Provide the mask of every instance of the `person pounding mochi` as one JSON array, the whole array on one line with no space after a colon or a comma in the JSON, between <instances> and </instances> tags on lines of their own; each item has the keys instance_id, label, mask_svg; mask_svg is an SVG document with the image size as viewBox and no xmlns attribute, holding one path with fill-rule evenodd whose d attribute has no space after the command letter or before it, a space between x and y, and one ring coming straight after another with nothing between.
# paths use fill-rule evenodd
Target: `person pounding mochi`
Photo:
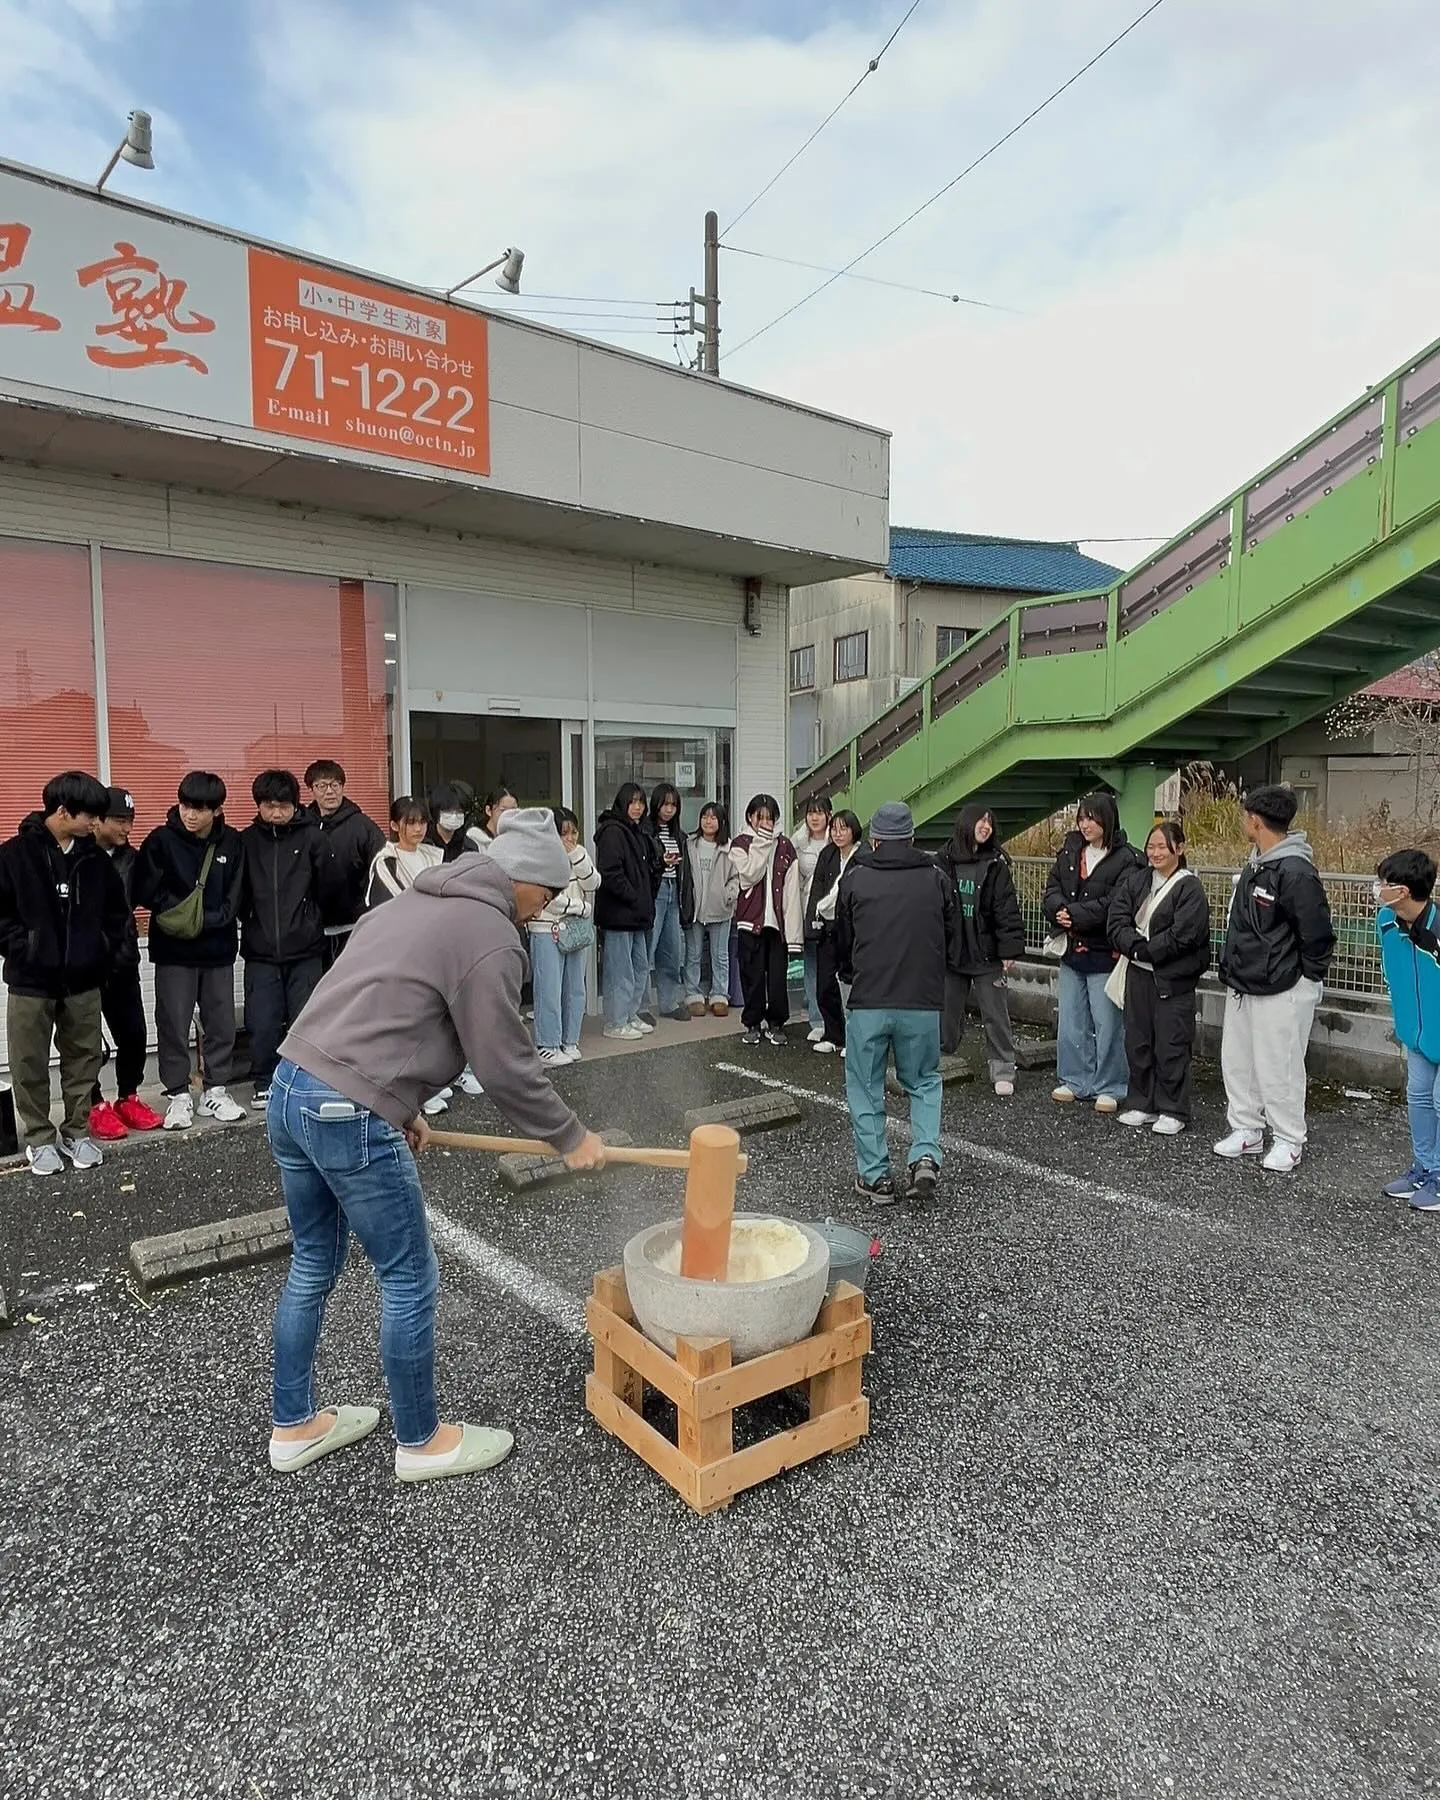
<instances>
[{"instance_id":1,"label":"person pounding mochi","mask_svg":"<svg viewBox=\"0 0 1440 1800\"><path fill-rule=\"evenodd\" d=\"M570 863L549 808L507 811L487 856L471 854L421 872L404 894L364 916L283 1042L267 1110L268 1138L280 1172L295 1247L274 1322L272 1469L291 1472L367 1436L380 1422L376 1407L318 1405L313 1367L327 1300L343 1269L352 1230L375 1269L381 1292L381 1354L396 1441L395 1476L406 1483L478 1471L499 1462L514 1444L509 1431L438 1420L434 1376L434 1317L439 1275L414 1156L428 1140L421 1104L470 1063L496 1106L522 1133L551 1143L572 1170L599 1168L605 1147L553 1090L521 1016L525 925L570 882Z\"/></svg>"}]
</instances>

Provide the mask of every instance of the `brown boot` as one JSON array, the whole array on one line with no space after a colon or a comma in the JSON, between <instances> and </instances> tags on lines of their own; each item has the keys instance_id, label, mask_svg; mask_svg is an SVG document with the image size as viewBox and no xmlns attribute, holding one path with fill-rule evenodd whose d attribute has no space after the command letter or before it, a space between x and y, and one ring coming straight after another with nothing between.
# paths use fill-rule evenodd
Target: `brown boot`
<instances>
[{"instance_id":1,"label":"brown boot","mask_svg":"<svg viewBox=\"0 0 1440 1800\"><path fill-rule=\"evenodd\" d=\"M723 999L711 999L710 1010L716 1018L723 1018L728 1016L729 1008L728 1001Z\"/></svg>"},{"instance_id":2,"label":"brown boot","mask_svg":"<svg viewBox=\"0 0 1440 1800\"><path fill-rule=\"evenodd\" d=\"M705 1003L701 1000L696 999L689 1002L688 1007L689 1015L693 1018L698 1018L704 1016L706 1010Z\"/></svg>"}]
</instances>

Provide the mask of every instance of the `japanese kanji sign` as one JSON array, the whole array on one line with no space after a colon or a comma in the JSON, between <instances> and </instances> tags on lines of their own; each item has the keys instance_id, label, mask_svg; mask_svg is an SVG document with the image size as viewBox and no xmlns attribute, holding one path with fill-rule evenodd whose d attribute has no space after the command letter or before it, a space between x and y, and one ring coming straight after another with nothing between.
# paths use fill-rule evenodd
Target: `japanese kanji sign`
<instances>
[{"instance_id":1,"label":"japanese kanji sign","mask_svg":"<svg viewBox=\"0 0 1440 1800\"><path fill-rule=\"evenodd\" d=\"M481 316L253 248L248 252L253 421L259 428L376 454L441 465L481 476L489 473L487 327Z\"/></svg>"},{"instance_id":2,"label":"japanese kanji sign","mask_svg":"<svg viewBox=\"0 0 1440 1800\"><path fill-rule=\"evenodd\" d=\"M123 415L156 413L331 446L365 459L436 465L482 479L490 474L488 344L485 318L428 298L242 244L231 237L80 195L0 169L0 382L102 399Z\"/></svg>"}]
</instances>

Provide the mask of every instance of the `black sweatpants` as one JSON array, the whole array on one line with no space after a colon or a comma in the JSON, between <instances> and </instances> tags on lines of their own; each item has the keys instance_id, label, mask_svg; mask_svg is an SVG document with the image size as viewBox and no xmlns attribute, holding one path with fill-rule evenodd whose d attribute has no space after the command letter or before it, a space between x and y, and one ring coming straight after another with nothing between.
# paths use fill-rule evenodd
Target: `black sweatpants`
<instances>
[{"instance_id":1,"label":"black sweatpants","mask_svg":"<svg viewBox=\"0 0 1440 1800\"><path fill-rule=\"evenodd\" d=\"M781 933L772 927L757 932L741 930L738 934L743 1002L742 1023L747 1030L757 1029L764 1022L781 1029L789 1020L788 975L788 951Z\"/></svg>"},{"instance_id":2,"label":"black sweatpants","mask_svg":"<svg viewBox=\"0 0 1440 1800\"><path fill-rule=\"evenodd\" d=\"M1126 974L1124 1018L1125 1047L1129 1068L1129 1087L1123 1109L1172 1116L1188 1123L1192 1113L1192 1064L1196 1027L1196 992L1160 998L1154 975L1132 963Z\"/></svg>"},{"instance_id":3,"label":"black sweatpants","mask_svg":"<svg viewBox=\"0 0 1440 1800\"><path fill-rule=\"evenodd\" d=\"M325 971L321 955L282 963L245 962L244 969L245 1022L250 1041L251 1074L256 1093L270 1087L277 1064L280 1043L301 1012Z\"/></svg>"},{"instance_id":4,"label":"black sweatpants","mask_svg":"<svg viewBox=\"0 0 1440 1800\"><path fill-rule=\"evenodd\" d=\"M123 1099L135 1095L144 1078L146 1062L147 1030L138 964L127 964L116 968L101 989L101 1014L114 1044L116 1099ZM97 1105L102 1099L101 1081L96 1079L91 1101Z\"/></svg>"},{"instance_id":5,"label":"black sweatpants","mask_svg":"<svg viewBox=\"0 0 1440 1800\"><path fill-rule=\"evenodd\" d=\"M822 1017L826 1041L844 1048L845 1042L845 1014L836 970L837 966L835 933L828 927L822 931L817 944L817 997Z\"/></svg>"}]
</instances>

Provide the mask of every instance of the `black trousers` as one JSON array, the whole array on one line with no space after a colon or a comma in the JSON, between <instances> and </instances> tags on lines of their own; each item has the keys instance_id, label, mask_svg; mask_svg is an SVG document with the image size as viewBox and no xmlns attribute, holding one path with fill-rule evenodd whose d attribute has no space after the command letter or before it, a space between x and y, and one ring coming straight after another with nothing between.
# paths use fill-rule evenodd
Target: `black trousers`
<instances>
[{"instance_id":1,"label":"black trousers","mask_svg":"<svg viewBox=\"0 0 1440 1800\"><path fill-rule=\"evenodd\" d=\"M755 1029L765 1022L780 1029L789 1021L788 980L788 951L780 932L770 927L758 932L742 931L738 932L743 1003L742 1022L746 1030Z\"/></svg>"},{"instance_id":2,"label":"black trousers","mask_svg":"<svg viewBox=\"0 0 1440 1800\"><path fill-rule=\"evenodd\" d=\"M244 969L245 1023L250 1039L252 1081L257 1092L270 1087L278 1060L279 1045L299 1015L325 970L321 956L280 963L245 962Z\"/></svg>"},{"instance_id":3,"label":"black trousers","mask_svg":"<svg viewBox=\"0 0 1440 1800\"><path fill-rule=\"evenodd\" d=\"M138 965L124 965L115 969L101 988L101 1015L114 1043L116 1098L123 1099L135 1095L144 1078L146 1062L147 1030ZM98 1104L103 1097L98 1077L92 1091L92 1103ZM104 1060L110 1060L107 1049Z\"/></svg>"},{"instance_id":4,"label":"black trousers","mask_svg":"<svg viewBox=\"0 0 1440 1800\"><path fill-rule=\"evenodd\" d=\"M1123 1109L1173 1116L1188 1123L1192 1112L1192 1065L1196 1026L1196 992L1163 998L1158 994L1154 975L1131 964L1127 972L1124 1015L1125 1048L1129 1067L1129 1088Z\"/></svg>"},{"instance_id":5,"label":"black trousers","mask_svg":"<svg viewBox=\"0 0 1440 1800\"><path fill-rule=\"evenodd\" d=\"M822 931L817 944L817 997L824 1027L825 1039L841 1047L845 1045L845 1014L836 969L837 965L835 937L833 930L827 928Z\"/></svg>"}]
</instances>

